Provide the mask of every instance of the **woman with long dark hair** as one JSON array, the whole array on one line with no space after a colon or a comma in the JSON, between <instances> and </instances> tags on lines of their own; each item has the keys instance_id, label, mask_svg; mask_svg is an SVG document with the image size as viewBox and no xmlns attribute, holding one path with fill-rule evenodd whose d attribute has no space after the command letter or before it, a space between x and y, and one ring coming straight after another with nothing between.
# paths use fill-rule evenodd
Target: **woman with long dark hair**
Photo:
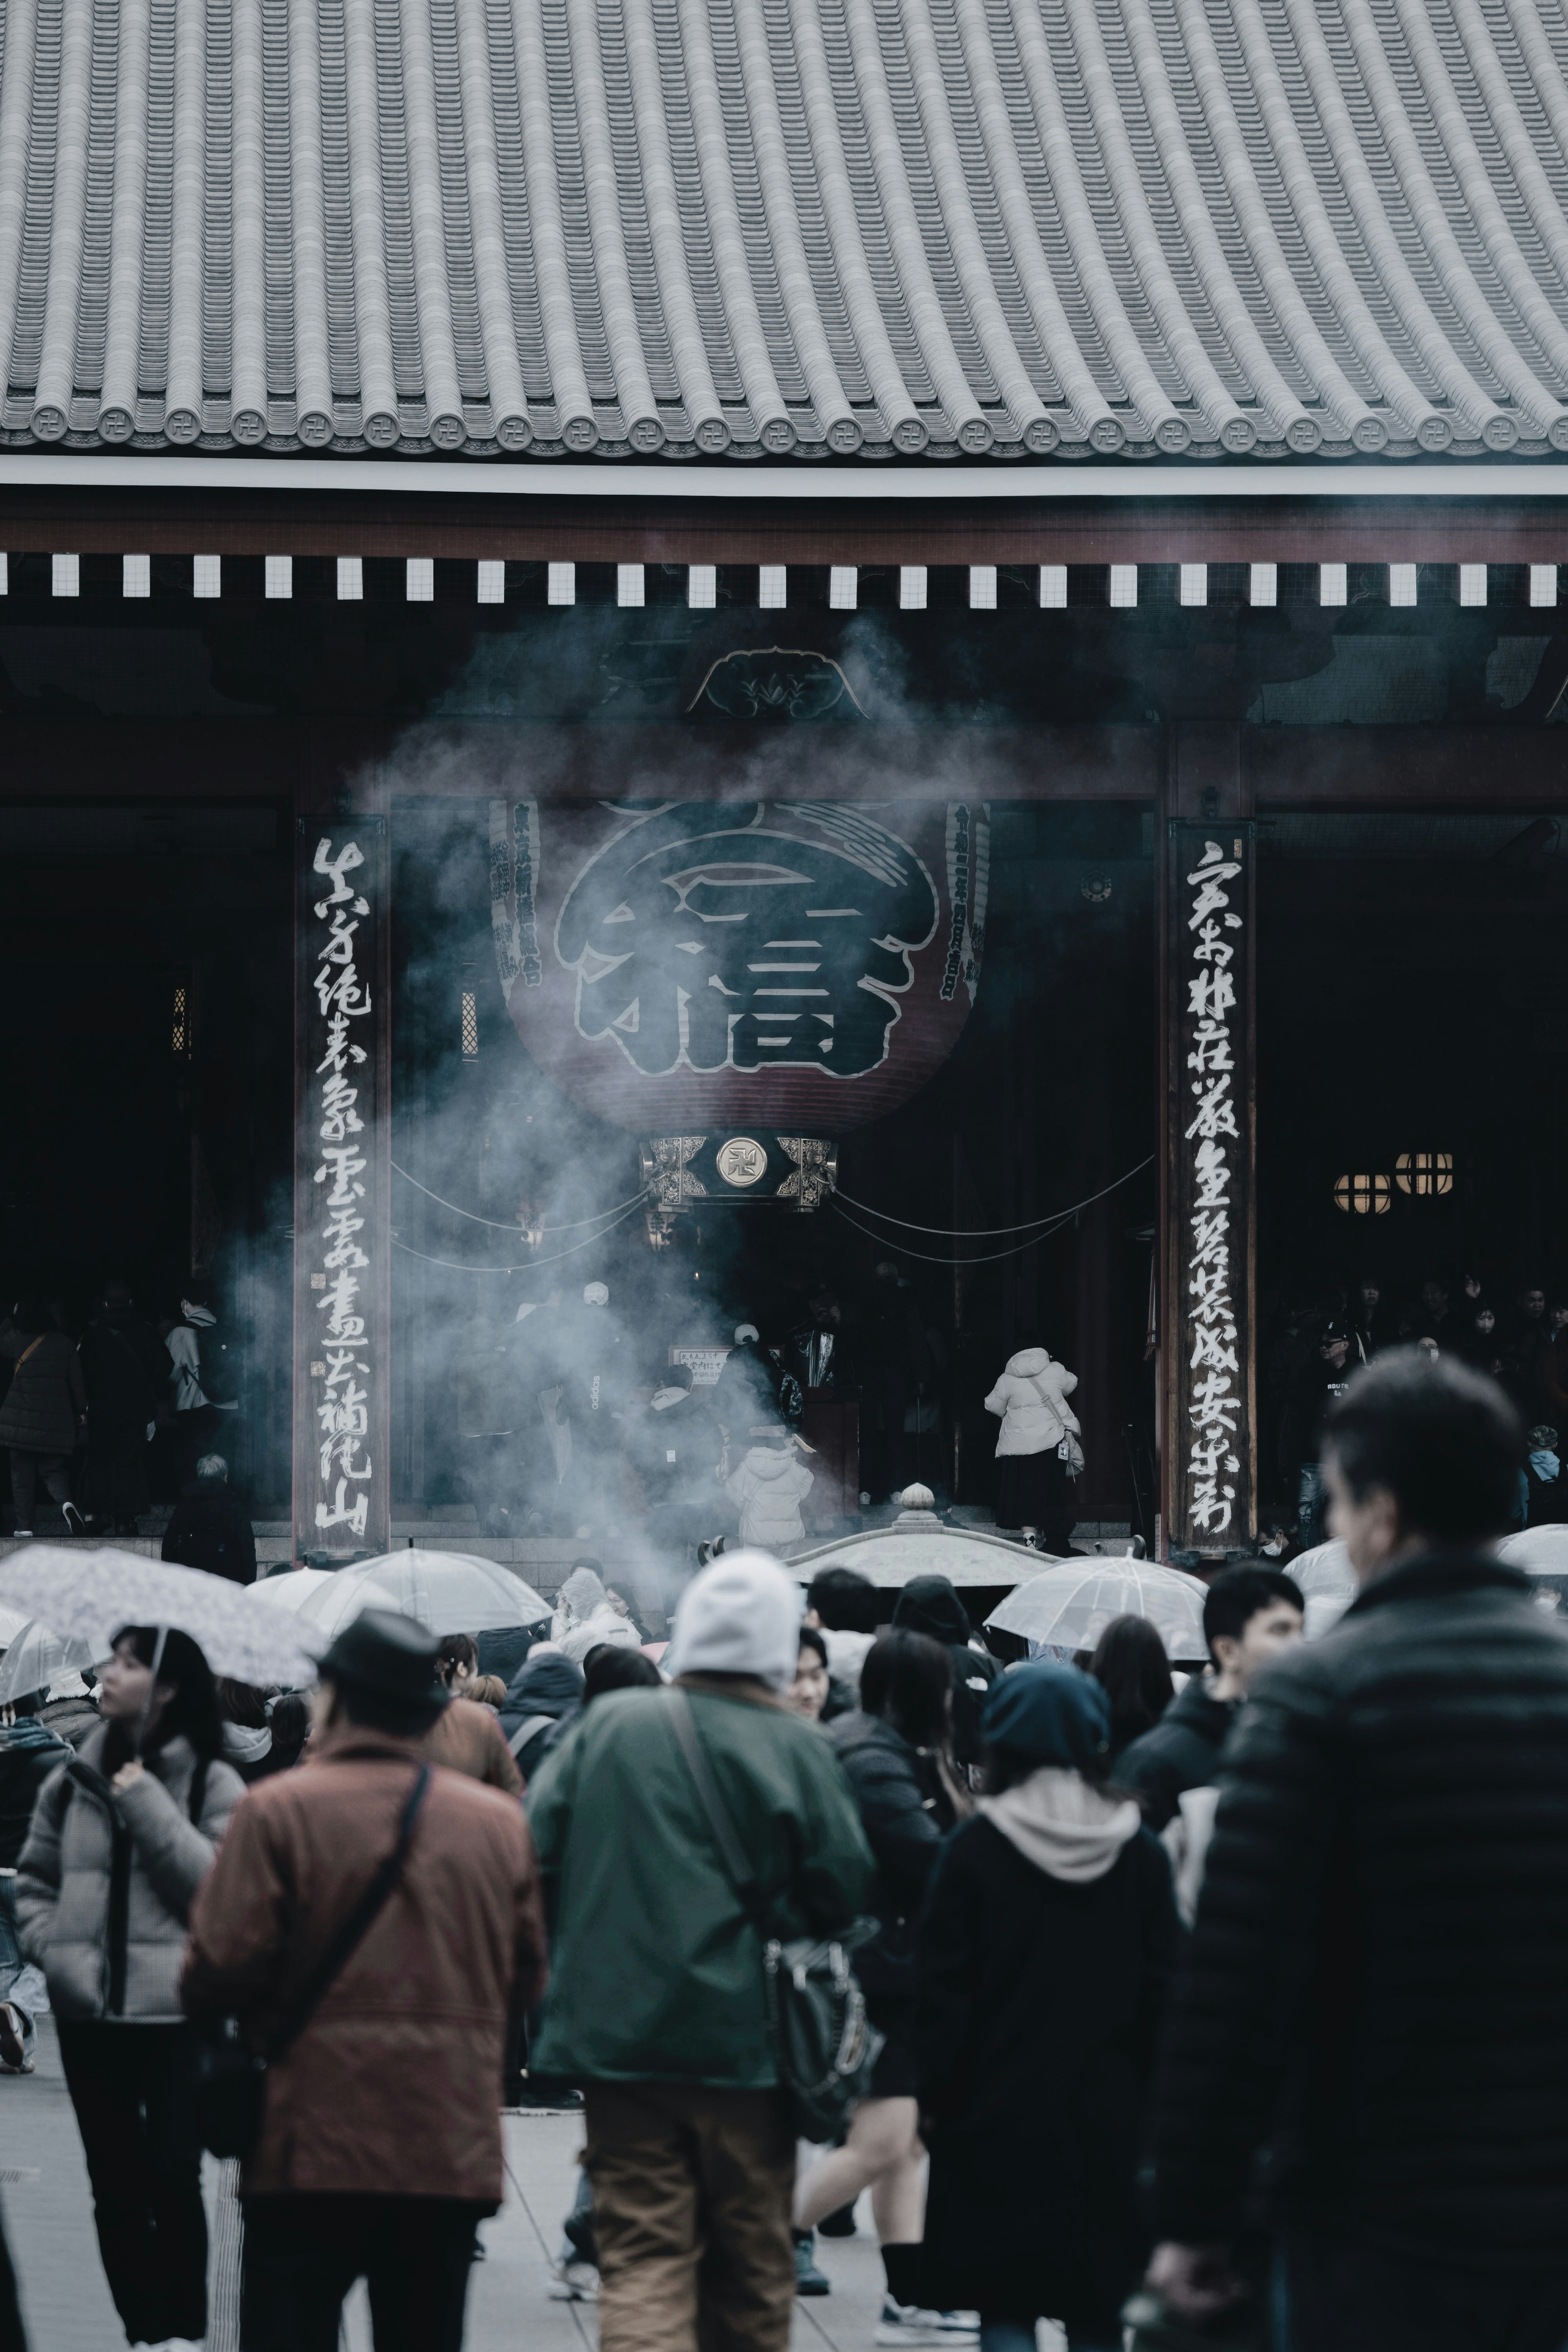
<instances>
[{"instance_id":1,"label":"woman with long dark hair","mask_svg":"<svg viewBox=\"0 0 1568 2352\"><path fill-rule=\"evenodd\" d=\"M1097 1679L1043 1658L1016 1667L995 1683L987 1703L988 1792L944 1848L931 1881L915 1953L912 2032L921 2113L927 2117L931 2148L922 2277L932 2301L973 2304L980 2313L981 2352L1034 2352L1037 2319L1049 2315L1066 2325L1069 2352L1111 2352L1121 2344L1121 2305L1138 2281L1147 2252L1135 2184L1156 2038L1178 1931L1167 1858L1131 1801L1106 1783L1110 1706Z\"/></svg>"},{"instance_id":2,"label":"woman with long dark hair","mask_svg":"<svg viewBox=\"0 0 1568 2352\"><path fill-rule=\"evenodd\" d=\"M129 2343L196 2348L206 2333L206 2242L193 2097L192 2049L177 1990L190 1905L211 1864L244 1784L222 1755L222 1726L214 1680L199 1647L182 1633L128 1626L117 1636L99 1688L102 1722L42 1789L18 1867L17 1905L24 1952L44 1970L90 2179L101 2260Z\"/></svg>"},{"instance_id":3,"label":"woman with long dark hair","mask_svg":"<svg viewBox=\"0 0 1568 2352\"><path fill-rule=\"evenodd\" d=\"M1126 1613L1107 1624L1089 1662L1088 1672L1105 1690L1110 1711L1109 1761L1112 1770L1124 1749L1158 1723L1175 1695L1170 1663L1161 1634L1146 1619Z\"/></svg>"},{"instance_id":4,"label":"woman with long dark hair","mask_svg":"<svg viewBox=\"0 0 1568 2352\"><path fill-rule=\"evenodd\" d=\"M957 1817L956 1793L942 1754L951 1737L952 1671L948 1651L926 1634L897 1628L874 1642L861 1669L859 1710L833 1720L828 1732L849 1780L878 1868L873 1903L879 1931L855 1960L871 2021L886 2038L872 2076L871 2095L854 2109L844 2145L825 2157L801 2182L796 2196L797 2264L809 2251L816 2222L850 2203L869 2187L888 2288L876 2336L879 2344L942 2342L973 2334L973 2316L925 2309L920 2284L924 2150L920 2137L911 2023L915 1927L943 1836Z\"/></svg>"}]
</instances>

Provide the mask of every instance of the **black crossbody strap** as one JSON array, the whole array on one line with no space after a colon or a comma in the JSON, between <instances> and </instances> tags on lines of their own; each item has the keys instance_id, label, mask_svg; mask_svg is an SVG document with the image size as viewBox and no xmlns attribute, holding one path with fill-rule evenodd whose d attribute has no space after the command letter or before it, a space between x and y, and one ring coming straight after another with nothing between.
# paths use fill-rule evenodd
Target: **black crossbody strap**
<instances>
[{"instance_id":1,"label":"black crossbody strap","mask_svg":"<svg viewBox=\"0 0 1568 2352\"><path fill-rule=\"evenodd\" d=\"M744 1909L761 1933L766 1933L762 1893L754 1874L751 1871L736 1828L700 1741L689 1699L683 1691L670 1691L668 1703L670 1721L725 1866Z\"/></svg>"},{"instance_id":2,"label":"black crossbody strap","mask_svg":"<svg viewBox=\"0 0 1568 2352\"><path fill-rule=\"evenodd\" d=\"M421 1768L402 1812L396 1843L340 1929L331 1947L286 2009L281 2029L269 2039L268 2063L276 2063L294 2042L383 1908L401 1874L432 1777L432 1769L427 1763Z\"/></svg>"}]
</instances>

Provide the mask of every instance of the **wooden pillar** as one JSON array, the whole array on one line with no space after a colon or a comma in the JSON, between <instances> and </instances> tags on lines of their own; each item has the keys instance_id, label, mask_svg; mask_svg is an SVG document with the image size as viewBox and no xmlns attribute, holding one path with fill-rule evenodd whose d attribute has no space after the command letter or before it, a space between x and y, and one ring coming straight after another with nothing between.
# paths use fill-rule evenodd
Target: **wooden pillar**
<instances>
[{"instance_id":1,"label":"wooden pillar","mask_svg":"<svg viewBox=\"0 0 1568 2352\"><path fill-rule=\"evenodd\" d=\"M389 885L386 818L374 814L330 821L302 814L297 820L296 985L296 1108L293 1519L295 1557L331 1566L389 1549L391 1506L390 1388Z\"/></svg>"},{"instance_id":2,"label":"wooden pillar","mask_svg":"<svg viewBox=\"0 0 1568 2352\"><path fill-rule=\"evenodd\" d=\"M1215 1566L1251 1546L1257 1533L1255 1176L1255 832L1239 725L1205 722L1172 729L1163 844L1161 992L1163 1066L1161 1220L1161 1468L1163 1553L1177 1564Z\"/></svg>"}]
</instances>

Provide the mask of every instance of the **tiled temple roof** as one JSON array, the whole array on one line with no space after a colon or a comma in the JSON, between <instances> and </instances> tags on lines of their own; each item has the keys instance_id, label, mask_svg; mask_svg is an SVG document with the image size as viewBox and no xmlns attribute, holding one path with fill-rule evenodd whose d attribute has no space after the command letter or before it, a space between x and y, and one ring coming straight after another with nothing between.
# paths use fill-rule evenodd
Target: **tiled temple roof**
<instances>
[{"instance_id":1,"label":"tiled temple roof","mask_svg":"<svg viewBox=\"0 0 1568 2352\"><path fill-rule=\"evenodd\" d=\"M5 0L0 100L0 346L8 355L0 444L397 452L426 460L478 456L981 457L1552 453L1568 448L1568 29L1563 0Z\"/></svg>"}]
</instances>

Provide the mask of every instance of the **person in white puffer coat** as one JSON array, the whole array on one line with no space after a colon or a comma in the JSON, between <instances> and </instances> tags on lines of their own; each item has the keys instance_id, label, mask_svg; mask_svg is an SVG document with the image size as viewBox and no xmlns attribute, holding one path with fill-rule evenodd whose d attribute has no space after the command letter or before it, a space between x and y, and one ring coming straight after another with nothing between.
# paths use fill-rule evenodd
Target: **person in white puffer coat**
<instances>
[{"instance_id":1,"label":"person in white puffer coat","mask_svg":"<svg viewBox=\"0 0 1568 2352\"><path fill-rule=\"evenodd\" d=\"M994 1499L996 1526L1022 1530L1026 1541L1061 1557L1068 1551L1073 1514L1068 1491L1069 1465L1059 1451L1066 1444L1081 1465L1081 1454L1074 1444L1081 1427L1067 1399L1078 1385L1077 1375L1051 1358L1044 1346L1031 1342L1015 1351L984 1402L984 1409L1002 1419L995 1451L997 1466Z\"/></svg>"},{"instance_id":2,"label":"person in white puffer coat","mask_svg":"<svg viewBox=\"0 0 1568 2352\"><path fill-rule=\"evenodd\" d=\"M780 1448L752 1446L727 1482L725 1493L740 1512L740 1540L743 1546L775 1554L805 1539L801 1506L815 1483L813 1475L798 1459L792 1445Z\"/></svg>"}]
</instances>

